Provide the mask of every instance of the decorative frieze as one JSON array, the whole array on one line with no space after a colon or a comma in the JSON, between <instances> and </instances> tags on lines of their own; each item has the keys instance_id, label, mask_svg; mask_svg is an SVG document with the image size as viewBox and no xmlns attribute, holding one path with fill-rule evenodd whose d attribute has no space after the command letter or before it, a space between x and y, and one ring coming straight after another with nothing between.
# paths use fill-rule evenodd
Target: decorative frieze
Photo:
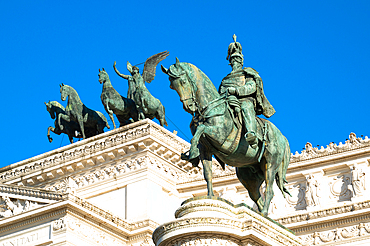
<instances>
[{"instance_id":1,"label":"decorative frieze","mask_svg":"<svg viewBox=\"0 0 370 246\"><path fill-rule=\"evenodd\" d=\"M370 223L358 223L360 224L339 228L339 227L331 230L316 232L298 237L301 239L304 246L319 245L338 243L338 244L345 243L349 245L353 242L358 241L365 240L370 234Z\"/></svg>"}]
</instances>

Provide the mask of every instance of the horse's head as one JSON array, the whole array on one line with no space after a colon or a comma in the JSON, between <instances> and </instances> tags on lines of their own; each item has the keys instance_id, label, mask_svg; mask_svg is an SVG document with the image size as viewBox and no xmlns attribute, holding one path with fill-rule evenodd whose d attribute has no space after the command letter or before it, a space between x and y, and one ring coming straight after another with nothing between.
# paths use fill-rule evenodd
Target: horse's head
<instances>
[{"instance_id":1,"label":"horse's head","mask_svg":"<svg viewBox=\"0 0 370 246\"><path fill-rule=\"evenodd\" d=\"M52 110L52 105L50 101L48 103L44 102L46 106L46 108L50 115L52 119L55 119L55 112L56 111Z\"/></svg>"},{"instance_id":2,"label":"horse's head","mask_svg":"<svg viewBox=\"0 0 370 246\"><path fill-rule=\"evenodd\" d=\"M99 75L98 73L100 85L101 84L103 83L103 84L107 81L109 81L109 77L108 74L104 69L104 67L101 71L99 68Z\"/></svg>"},{"instance_id":3,"label":"horse's head","mask_svg":"<svg viewBox=\"0 0 370 246\"><path fill-rule=\"evenodd\" d=\"M60 87L61 99L63 101L65 101L69 95L69 87L68 85L64 85L63 83L61 84L60 85L61 89Z\"/></svg>"},{"instance_id":4,"label":"horse's head","mask_svg":"<svg viewBox=\"0 0 370 246\"><path fill-rule=\"evenodd\" d=\"M196 86L187 73L195 73L194 69L198 69L192 65L187 63L179 62L178 58L176 58L176 64L172 65L167 70L162 64L161 68L163 72L169 76L170 84L170 88L176 91L180 97L180 101L184 104L183 105L184 110L191 114L193 114L197 109L195 94Z\"/></svg>"}]
</instances>

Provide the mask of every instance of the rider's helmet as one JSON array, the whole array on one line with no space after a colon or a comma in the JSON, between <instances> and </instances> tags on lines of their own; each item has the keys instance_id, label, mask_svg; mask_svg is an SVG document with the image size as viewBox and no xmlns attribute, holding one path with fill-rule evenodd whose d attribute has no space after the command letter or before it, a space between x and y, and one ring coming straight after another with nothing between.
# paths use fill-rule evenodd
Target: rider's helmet
<instances>
[{"instance_id":1,"label":"rider's helmet","mask_svg":"<svg viewBox=\"0 0 370 246\"><path fill-rule=\"evenodd\" d=\"M234 34L233 36L234 42L230 43L228 49L228 54L226 59L229 61L231 60L231 58L236 56L241 58L243 61L242 47L240 43L238 42L236 42L236 35Z\"/></svg>"}]
</instances>

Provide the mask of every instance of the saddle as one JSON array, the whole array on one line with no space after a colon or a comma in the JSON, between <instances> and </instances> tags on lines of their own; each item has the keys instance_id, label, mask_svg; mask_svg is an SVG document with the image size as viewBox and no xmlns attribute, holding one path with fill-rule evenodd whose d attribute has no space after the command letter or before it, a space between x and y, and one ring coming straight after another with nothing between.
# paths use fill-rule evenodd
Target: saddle
<instances>
[{"instance_id":1,"label":"saddle","mask_svg":"<svg viewBox=\"0 0 370 246\"><path fill-rule=\"evenodd\" d=\"M237 148L242 137L244 137L244 133L246 132L244 120L244 117L242 116L243 112L241 109L241 105L238 99L234 96L230 96L226 99L227 101L227 110L229 111L235 126L227 137L224 142L221 146L223 150L224 154L229 155L235 152ZM257 126L257 131L256 135L260 143L262 140L262 149L260 154L259 161L264 151L265 144L266 140L267 126L267 121L256 116Z\"/></svg>"}]
</instances>

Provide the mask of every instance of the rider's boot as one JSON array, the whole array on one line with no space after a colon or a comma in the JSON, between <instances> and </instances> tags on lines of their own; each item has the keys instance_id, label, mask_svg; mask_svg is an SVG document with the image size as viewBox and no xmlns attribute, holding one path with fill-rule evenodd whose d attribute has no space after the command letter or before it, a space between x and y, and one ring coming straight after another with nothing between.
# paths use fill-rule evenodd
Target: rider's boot
<instances>
[{"instance_id":1,"label":"rider's boot","mask_svg":"<svg viewBox=\"0 0 370 246\"><path fill-rule=\"evenodd\" d=\"M242 107L244 119L245 126L247 130L247 133L245 134L245 138L251 147L255 149L257 146L258 140L256 132L257 132L257 126L256 117L254 109L254 105L249 102L244 102Z\"/></svg>"}]
</instances>

